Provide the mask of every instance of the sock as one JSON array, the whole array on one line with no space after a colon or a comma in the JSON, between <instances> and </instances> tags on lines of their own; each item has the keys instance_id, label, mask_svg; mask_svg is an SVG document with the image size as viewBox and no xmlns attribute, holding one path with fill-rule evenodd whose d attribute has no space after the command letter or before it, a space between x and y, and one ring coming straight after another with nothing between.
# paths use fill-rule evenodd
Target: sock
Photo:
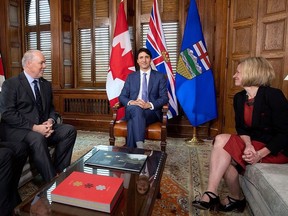
<instances>
[{"instance_id":1,"label":"sock","mask_svg":"<svg viewBox=\"0 0 288 216\"><path fill-rule=\"evenodd\" d=\"M139 148L143 149L144 148L144 144L143 141L138 141L136 142L137 148Z\"/></svg>"}]
</instances>

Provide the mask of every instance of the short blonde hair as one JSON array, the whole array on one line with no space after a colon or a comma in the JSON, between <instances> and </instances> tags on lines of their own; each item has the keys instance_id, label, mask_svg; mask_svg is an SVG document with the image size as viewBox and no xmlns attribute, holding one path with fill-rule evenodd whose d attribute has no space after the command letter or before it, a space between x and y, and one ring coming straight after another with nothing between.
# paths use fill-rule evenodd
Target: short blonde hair
<instances>
[{"instance_id":1,"label":"short blonde hair","mask_svg":"<svg viewBox=\"0 0 288 216\"><path fill-rule=\"evenodd\" d=\"M272 82L275 77L275 73L273 68L272 66L265 58L261 57L250 57L244 59L240 61L239 65L241 69L242 77L242 86L247 86L245 87L252 86L270 86Z\"/></svg>"}]
</instances>

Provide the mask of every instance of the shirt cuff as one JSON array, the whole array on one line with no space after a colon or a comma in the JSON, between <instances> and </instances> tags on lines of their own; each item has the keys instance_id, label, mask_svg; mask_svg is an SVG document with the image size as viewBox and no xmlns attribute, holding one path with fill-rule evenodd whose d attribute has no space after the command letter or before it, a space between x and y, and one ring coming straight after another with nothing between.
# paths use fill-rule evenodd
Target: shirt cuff
<instances>
[{"instance_id":1,"label":"shirt cuff","mask_svg":"<svg viewBox=\"0 0 288 216\"><path fill-rule=\"evenodd\" d=\"M47 119L50 120L51 120L53 125L55 124L55 120L52 118Z\"/></svg>"},{"instance_id":2,"label":"shirt cuff","mask_svg":"<svg viewBox=\"0 0 288 216\"><path fill-rule=\"evenodd\" d=\"M130 102L133 100L129 100L131 101L128 101L127 106L130 106Z\"/></svg>"}]
</instances>

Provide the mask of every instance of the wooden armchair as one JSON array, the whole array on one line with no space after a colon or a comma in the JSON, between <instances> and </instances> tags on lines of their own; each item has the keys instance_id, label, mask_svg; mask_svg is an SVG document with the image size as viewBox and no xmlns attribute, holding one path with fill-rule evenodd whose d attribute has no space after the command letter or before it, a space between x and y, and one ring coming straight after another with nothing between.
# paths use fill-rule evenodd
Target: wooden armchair
<instances>
[{"instance_id":1,"label":"wooden armchair","mask_svg":"<svg viewBox=\"0 0 288 216\"><path fill-rule=\"evenodd\" d=\"M157 122L150 125L146 128L145 140L146 139L155 140L159 140L160 142L161 150L165 152L166 151L166 147L167 141L166 142L167 136L167 127L166 129L167 121L167 117L168 105L164 105L162 109L163 116L162 118L162 122ZM115 145L115 137L125 137L125 143L127 140L127 122L122 120L120 121L116 121L117 114L117 110L123 106L119 103L117 103L112 109L113 114L113 118L110 123L110 135L109 142L110 140L110 145Z\"/></svg>"}]
</instances>

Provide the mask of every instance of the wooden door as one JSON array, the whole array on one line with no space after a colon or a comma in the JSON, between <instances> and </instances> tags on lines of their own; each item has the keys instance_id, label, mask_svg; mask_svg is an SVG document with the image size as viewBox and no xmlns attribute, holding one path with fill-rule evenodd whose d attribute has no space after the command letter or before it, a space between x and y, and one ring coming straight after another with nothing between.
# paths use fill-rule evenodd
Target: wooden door
<instances>
[{"instance_id":1,"label":"wooden door","mask_svg":"<svg viewBox=\"0 0 288 216\"><path fill-rule=\"evenodd\" d=\"M224 115L222 132L235 133L233 102L233 95L242 89L234 86L234 81L232 77L235 72L237 66L240 59L251 56L262 56L268 59L274 67L276 74L276 78L272 86L282 89L286 96L288 95L288 81L284 81L285 76L288 74L288 24L288 8L288 0L230 0L228 11L228 21L229 19L227 36L228 40L227 53L226 83L225 86L223 111Z\"/></svg>"}]
</instances>

